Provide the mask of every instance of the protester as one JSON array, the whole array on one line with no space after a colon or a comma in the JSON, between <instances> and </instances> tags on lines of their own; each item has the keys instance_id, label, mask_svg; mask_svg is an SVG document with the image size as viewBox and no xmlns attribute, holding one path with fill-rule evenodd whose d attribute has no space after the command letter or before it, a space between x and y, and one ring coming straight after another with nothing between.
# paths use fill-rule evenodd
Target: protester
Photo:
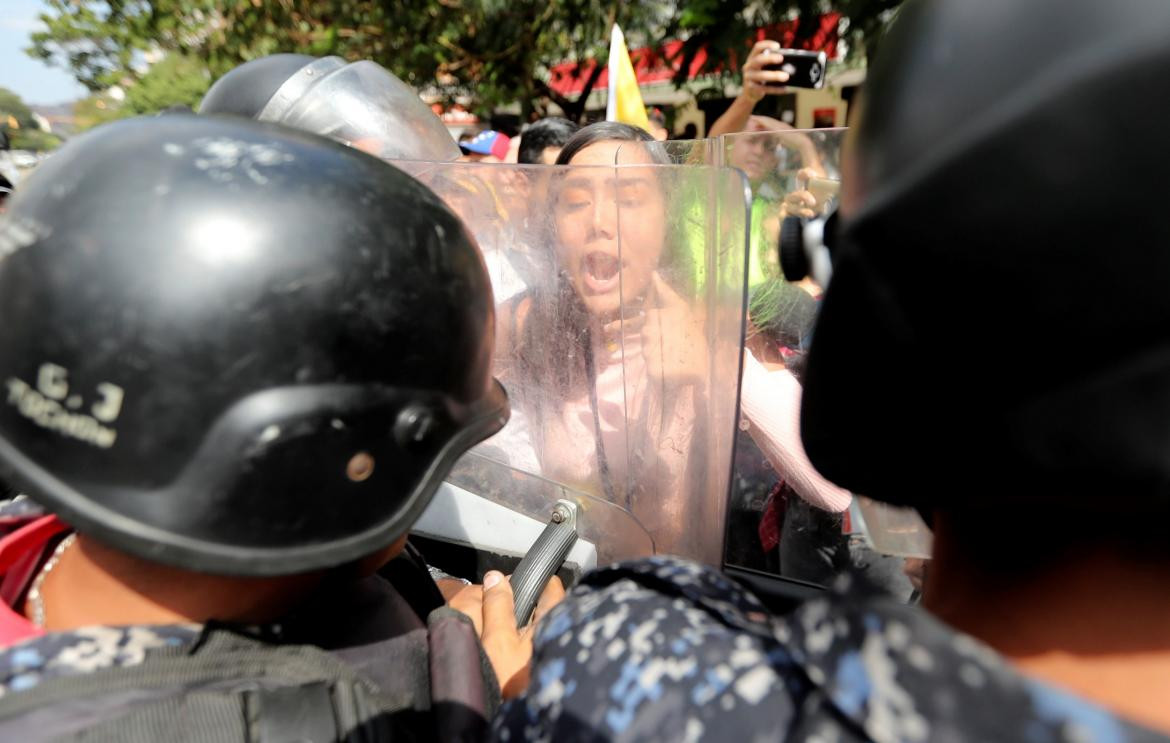
<instances>
[{"instance_id":1,"label":"protester","mask_svg":"<svg viewBox=\"0 0 1170 743\"><path fill-rule=\"evenodd\" d=\"M588 575L539 627L528 693L506 707L495 728L496 739L985 741L1170 741L1170 547L1160 526L1170 514L1164 483L1170 478L1170 366L1165 355L1169 227L1160 217L1160 178L1170 154L1155 146L1170 114L1170 5L1143 0L1121 0L1104 9L1090 0L989 0L909 0L901 9L872 68L845 163L833 274L805 371L801 434L812 462L830 481L885 502L914 506L933 518L935 539L923 610L867 593L850 579L785 616L770 616L756 597L709 568L663 557L609 568ZM1111 352L1070 364L1068 353L1086 338L1110 338ZM1118 119L1115 102L1139 96L1153 107L1140 119ZM1131 179L1136 172L1147 180L1105 192L1093 185ZM993 360L972 349L994 337ZM988 38L1013 54L988 55Z\"/></svg>"},{"instance_id":2,"label":"protester","mask_svg":"<svg viewBox=\"0 0 1170 743\"><path fill-rule=\"evenodd\" d=\"M760 509L757 524L746 534L729 532L729 539L758 541L766 552L778 551L774 571L784 577L829 586L838 575L848 572L905 601L914 592L901 558L876 553L861 534L845 534L844 515L853 501L852 494L826 480L811 464L800 440L801 380L804 374L805 352L811 339L818 303L797 285L775 278L755 291L749 305L750 328L741 387L741 425L765 456L780 483Z\"/></svg>"},{"instance_id":3,"label":"protester","mask_svg":"<svg viewBox=\"0 0 1170 743\"><path fill-rule=\"evenodd\" d=\"M509 410L503 389L489 375L494 303L483 264L458 219L425 187L377 159L309 134L237 119L169 115L109 124L70 142L27 181L4 220L0 248L0 316L15 319L0 330L0 474L48 510L39 516L24 499L3 507L0 546L0 740L151 739L250 740L473 737L480 734L514 668L496 680L466 618L444 606L424 565L404 549L406 533L460 453L501 428ZM430 596L403 590L374 572L396 556L412 587L430 585ZM524 644L514 625L491 643Z\"/></svg>"},{"instance_id":4,"label":"protester","mask_svg":"<svg viewBox=\"0 0 1170 743\"><path fill-rule=\"evenodd\" d=\"M669 137L669 132L666 126L666 118L664 113L659 108L655 107L647 110L647 117L650 127L649 132L654 141L666 141Z\"/></svg>"},{"instance_id":5,"label":"protester","mask_svg":"<svg viewBox=\"0 0 1170 743\"><path fill-rule=\"evenodd\" d=\"M786 94L789 90L782 85L789 79L788 72L764 69L767 65L775 65L784 61L779 42L772 40L760 40L753 45L741 69L742 89L729 107L707 131L708 138L716 138L722 135L745 131L748 123L756 106L767 94Z\"/></svg>"},{"instance_id":6,"label":"protester","mask_svg":"<svg viewBox=\"0 0 1170 743\"><path fill-rule=\"evenodd\" d=\"M509 146L503 162L510 164L517 164L519 160L520 136L511 136L509 142Z\"/></svg>"},{"instance_id":7,"label":"protester","mask_svg":"<svg viewBox=\"0 0 1170 743\"><path fill-rule=\"evenodd\" d=\"M518 162L522 164L541 164L550 165L555 163L560 152L569 139L578 131L579 127L566 119L555 117L547 117L534 123L524 130L520 137Z\"/></svg>"},{"instance_id":8,"label":"protester","mask_svg":"<svg viewBox=\"0 0 1170 743\"><path fill-rule=\"evenodd\" d=\"M656 163L645 149L634 147L620 185L615 185L613 168L586 167L557 173L552 184L551 243L559 268L554 285L539 285L513 302L507 322L501 322L500 345L516 350L503 356L515 362L500 369L501 379L515 391L515 406L527 419L543 476L562 482L578 483L633 512L660 544L682 546L678 544L682 487L694 431L702 344L689 344L684 330L697 322L686 303L660 274L660 259L672 237L663 189L652 166ZM557 165L580 166L612 165L621 146L651 141L647 132L624 124L600 123L583 128L569 139L557 158ZM622 219L617 214L618 188L622 189ZM640 314L623 318L623 311Z\"/></svg>"}]
</instances>

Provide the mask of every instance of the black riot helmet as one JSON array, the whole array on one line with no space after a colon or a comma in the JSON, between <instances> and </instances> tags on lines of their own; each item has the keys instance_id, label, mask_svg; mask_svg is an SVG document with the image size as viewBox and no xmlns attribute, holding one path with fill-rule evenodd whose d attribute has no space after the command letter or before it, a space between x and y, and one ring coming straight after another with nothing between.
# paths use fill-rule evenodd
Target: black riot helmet
<instances>
[{"instance_id":1,"label":"black riot helmet","mask_svg":"<svg viewBox=\"0 0 1170 743\"><path fill-rule=\"evenodd\" d=\"M200 114L225 114L278 123L332 138L385 159L405 160L452 161L460 156L459 148L441 121L412 89L383 67L371 61L349 63L337 56L318 58L295 54L276 54L247 62L230 71L214 84L205 96L199 108Z\"/></svg>"},{"instance_id":2,"label":"black riot helmet","mask_svg":"<svg viewBox=\"0 0 1170 743\"><path fill-rule=\"evenodd\" d=\"M802 437L811 460L826 478L884 501L922 506L1003 502L1094 506L1121 513L1127 500L1156 508L1170 504L1170 297L1170 222L1165 219L1164 173L1170 172L1170 150L1163 145L1170 116L1170 4L1157 0L984 0L911 0L902 7L871 68L858 121L847 147L841 219L832 276L808 359L802 415ZM1123 101L1143 101L1141 115L1132 114Z\"/></svg>"},{"instance_id":3,"label":"black riot helmet","mask_svg":"<svg viewBox=\"0 0 1170 743\"><path fill-rule=\"evenodd\" d=\"M84 532L140 557L211 573L265 575L286 574L336 565L379 550L407 531L459 455L504 425L507 398L489 372L493 335L493 302L487 272L473 240L446 206L423 185L376 158L311 135L239 119L188 116L139 119L108 125L70 142L31 177L0 221L0 475Z\"/></svg>"}]
</instances>

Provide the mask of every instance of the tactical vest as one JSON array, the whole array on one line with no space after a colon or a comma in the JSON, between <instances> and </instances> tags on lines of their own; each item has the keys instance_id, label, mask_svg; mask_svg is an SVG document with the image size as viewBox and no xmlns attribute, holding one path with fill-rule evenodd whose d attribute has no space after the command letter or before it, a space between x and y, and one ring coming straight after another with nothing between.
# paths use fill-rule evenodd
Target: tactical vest
<instances>
[{"instance_id":1,"label":"tactical vest","mask_svg":"<svg viewBox=\"0 0 1170 743\"><path fill-rule=\"evenodd\" d=\"M0 696L0 740L167 741L310 741L349 741L480 740L501 700L495 675L468 618L444 606L434 607L437 589L413 552L391 563L382 576L346 581L314 598L311 607L280 626L279 636L209 623L193 644L149 651L141 664L46 679L29 690ZM422 591L401 587L403 583L425 587Z\"/></svg>"}]
</instances>

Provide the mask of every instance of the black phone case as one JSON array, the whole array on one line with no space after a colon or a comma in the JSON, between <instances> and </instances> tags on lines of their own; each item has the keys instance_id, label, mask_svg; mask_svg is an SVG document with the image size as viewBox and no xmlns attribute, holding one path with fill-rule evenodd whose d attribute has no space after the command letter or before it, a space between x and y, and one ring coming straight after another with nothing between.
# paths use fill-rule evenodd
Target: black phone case
<instances>
[{"instance_id":1,"label":"black phone case","mask_svg":"<svg viewBox=\"0 0 1170 743\"><path fill-rule=\"evenodd\" d=\"M784 71L789 73L789 79L785 86L815 89L823 88L825 80L825 60L823 52L817 52L785 49L780 51L784 58L782 63L765 65L762 69L773 71Z\"/></svg>"}]
</instances>

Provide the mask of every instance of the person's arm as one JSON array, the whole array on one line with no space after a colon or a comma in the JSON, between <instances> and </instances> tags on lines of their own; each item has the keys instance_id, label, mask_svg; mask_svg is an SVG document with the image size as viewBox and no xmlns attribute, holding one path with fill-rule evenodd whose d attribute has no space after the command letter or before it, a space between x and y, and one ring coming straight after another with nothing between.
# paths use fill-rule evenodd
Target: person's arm
<instances>
[{"instance_id":1,"label":"person's arm","mask_svg":"<svg viewBox=\"0 0 1170 743\"><path fill-rule=\"evenodd\" d=\"M448 605L466 615L471 619L487 656L497 676L503 699L510 699L519 695L527 688L529 680L529 664L533 650L533 633L543 617L565 597L564 589L559 577L553 576L542 592L530 623L523 628L516 628L514 613L514 598L509 578L497 571L487 571L483 584L467 586L448 600Z\"/></svg>"},{"instance_id":2,"label":"person's arm","mask_svg":"<svg viewBox=\"0 0 1170 743\"><path fill-rule=\"evenodd\" d=\"M740 132L745 130L753 110L758 100L753 100L742 93L734 99L730 107L721 115L707 132L708 138L715 138L721 135Z\"/></svg>"},{"instance_id":3,"label":"person's arm","mask_svg":"<svg viewBox=\"0 0 1170 743\"><path fill-rule=\"evenodd\" d=\"M706 133L710 139L724 134L744 131L754 108L763 97L770 93L780 93L786 91L782 84L788 80L788 72L762 70L764 65L779 63L784 57L776 53L781 48L778 42L770 40L761 40L754 45L743 67L742 90L725 113L719 117Z\"/></svg>"},{"instance_id":4,"label":"person's arm","mask_svg":"<svg viewBox=\"0 0 1170 743\"><path fill-rule=\"evenodd\" d=\"M828 481L819 474L808 459L800 439L800 415L801 385L787 369L768 370L749 352L745 352L743 380L741 398L743 412L751 424L750 434L776 470L803 500L822 510L837 513L847 509L853 497L850 493Z\"/></svg>"}]
</instances>

